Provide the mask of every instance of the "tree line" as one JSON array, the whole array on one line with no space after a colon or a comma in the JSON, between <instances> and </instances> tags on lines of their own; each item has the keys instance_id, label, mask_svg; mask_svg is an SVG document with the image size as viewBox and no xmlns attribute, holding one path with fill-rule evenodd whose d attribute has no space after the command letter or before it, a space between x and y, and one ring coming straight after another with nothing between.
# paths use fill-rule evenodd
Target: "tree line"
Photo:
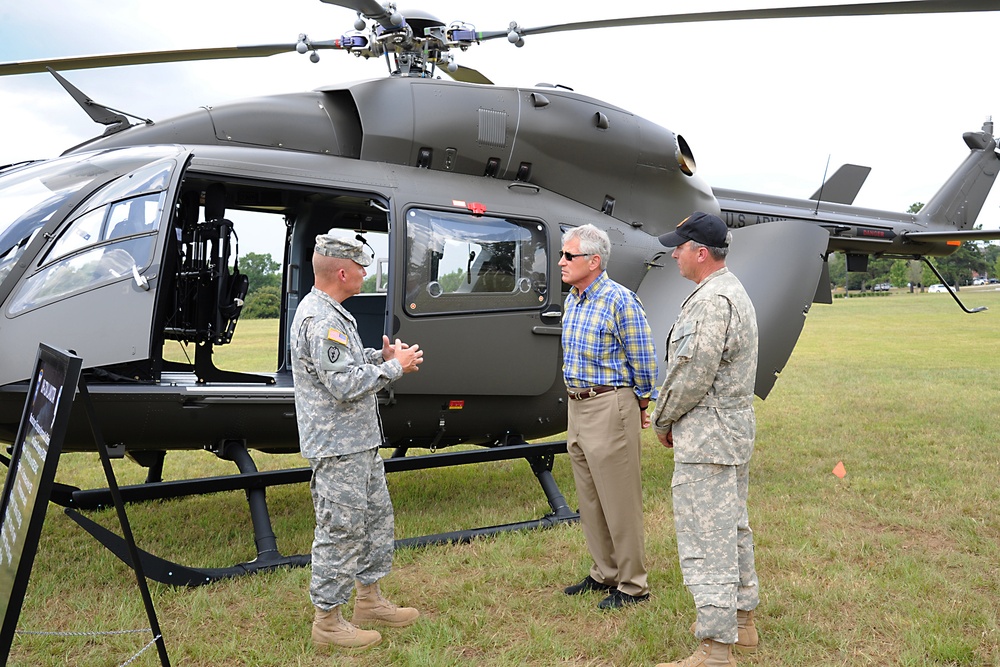
<instances>
[{"instance_id":1,"label":"tree line","mask_svg":"<svg viewBox=\"0 0 1000 667\"><path fill-rule=\"evenodd\" d=\"M281 300L281 264L273 259L269 253L261 253L248 252L239 259L239 270L249 278L249 288L241 314L242 318L257 319L278 318L280 314Z\"/></svg>"},{"instance_id":2,"label":"tree line","mask_svg":"<svg viewBox=\"0 0 1000 667\"><path fill-rule=\"evenodd\" d=\"M239 259L239 270L249 278L249 288L241 314L243 318L256 319L279 318L281 303L281 264L273 259L269 253L260 253L248 252ZM462 268L453 272L441 277L440 282L444 291L449 293L457 290L466 276ZM373 274L365 279L361 289L361 293L375 293L377 275Z\"/></svg>"}]
</instances>

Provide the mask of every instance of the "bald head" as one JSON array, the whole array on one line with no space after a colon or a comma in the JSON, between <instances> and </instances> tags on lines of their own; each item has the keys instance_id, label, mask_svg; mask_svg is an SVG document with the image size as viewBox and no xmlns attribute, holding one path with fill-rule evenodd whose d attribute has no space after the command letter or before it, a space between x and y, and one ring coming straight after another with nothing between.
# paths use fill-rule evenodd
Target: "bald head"
<instances>
[{"instance_id":1,"label":"bald head","mask_svg":"<svg viewBox=\"0 0 1000 667\"><path fill-rule=\"evenodd\" d=\"M342 258L330 257L314 251L312 259L312 265L317 283L322 279L326 279L335 274L338 269L343 267L344 263L348 261Z\"/></svg>"}]
</instances>

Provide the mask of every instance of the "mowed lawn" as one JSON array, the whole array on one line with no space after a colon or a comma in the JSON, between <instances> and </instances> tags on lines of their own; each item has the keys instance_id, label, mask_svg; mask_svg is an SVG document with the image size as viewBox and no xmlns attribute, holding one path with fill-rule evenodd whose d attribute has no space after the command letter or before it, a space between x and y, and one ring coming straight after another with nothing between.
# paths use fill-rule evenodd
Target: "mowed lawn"
<instances>
[{"instance_id":1,"label":"mowed lawn","mask_svg":"<svg viewBox=\"0 0 1000 667\"><path fill-rule=\"evenodd\" d=\"M948 295L895 293L879 298L853 298L813 307L798 346L767 401L758 402L758 440L751 473L750 507L763 600L757 614L762 646L754 658L740 658L740 665L795 666L828 665L1000 665L1000 354L1000 291L961 291L968 306L987 305L989 312L963 314ZM672 455L647 432L644 441L644 493L651 600L620 612L600 612L596 596L565 597L560 590L584 577L590 564L579 525L483 539L467 544L401 550L383 588L394 600L421 608L424 617L412 628L385 630L383 644L362 654L318 655L309 641L308 568L275 571L190 589L150 584L171 664L204 666L425 665L649 665L686 656L697 646L688 630L695 613L679 575L671 514ZM134 575L54 506L50 505L19 625L22 631L86 633L149 628ZM532 519L549 512L544 496L524 460L390 475L399 538ZM198 567L224 566L254 558L245 495L234 492L131 506L127 510L140 546L157 555ZM8 665L121 665L150 641L149 633L105 635L16 635ZM306 484L268 490L274 530L284 554L308 553L312 536L312 513ZM205 451L168 454L166 478L229 474L235 469ZM250 371L273 368L275 322L243 321L236 335L265 350L246 362ZM68 454L61 461L57 480L83 486L104 485L96 454ZM555 478L572 507L576 497L568 460L561 455L555 459ZM126 459L115 463L122 484L142 481L145 471ZM303 466L299 456L256 456L261 468ZM149 649L130 664L159 665L155 649ZM228 368L252 358L233 345ZM115 528L112 511L87 514ZM839 462L847 472L843 479L831 473Z\"/></svg>"}]
</instances>

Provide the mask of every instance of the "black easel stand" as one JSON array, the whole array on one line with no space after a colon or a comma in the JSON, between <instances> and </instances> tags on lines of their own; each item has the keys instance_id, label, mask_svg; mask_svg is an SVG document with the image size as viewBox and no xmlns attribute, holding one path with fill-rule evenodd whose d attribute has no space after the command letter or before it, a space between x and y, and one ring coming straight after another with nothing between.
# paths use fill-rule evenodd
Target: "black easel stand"
<instances>
[{"instance_id":1,"label":"black easel stand","mask_svg":"<svg viewBox=\"0 0 1000 667\"><path fill-rule=\"evenodd\" d=\"M135 572L138 585L142 596L150 626L157 647L162 667L170 667L169 659L158 623L155 611L139 555L112 467L106 445L99 428L95 410L88 391L85 380L81 377L78 384L81 400L87 412L87 416L108 482L108 486L131 557L131 566Z\"/></svg>"}]
</instances>

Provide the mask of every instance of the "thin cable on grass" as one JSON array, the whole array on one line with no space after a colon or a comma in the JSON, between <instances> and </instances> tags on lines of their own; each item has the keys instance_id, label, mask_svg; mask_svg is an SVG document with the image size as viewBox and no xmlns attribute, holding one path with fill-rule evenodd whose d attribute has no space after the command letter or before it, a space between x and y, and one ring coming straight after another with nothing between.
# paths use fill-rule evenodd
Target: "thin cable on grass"
<instances>
[{"instance_id":1,"label":"thin cable on grass","mask_svg":"<svg viewBox=\"0 0 1000 667\"><path fill-rule=\"evenodd\" d=\"M81 632L65 631L37 631L15 630L15 634L41 636L80 637L121 635L129 634L146 633L152 632L150 628L143 629L102 631ZM129 658L118 667L126 667L131 664L159 640L161 638L159 635L155 637L136 653Z\"/></svg>"}]
</instances>

